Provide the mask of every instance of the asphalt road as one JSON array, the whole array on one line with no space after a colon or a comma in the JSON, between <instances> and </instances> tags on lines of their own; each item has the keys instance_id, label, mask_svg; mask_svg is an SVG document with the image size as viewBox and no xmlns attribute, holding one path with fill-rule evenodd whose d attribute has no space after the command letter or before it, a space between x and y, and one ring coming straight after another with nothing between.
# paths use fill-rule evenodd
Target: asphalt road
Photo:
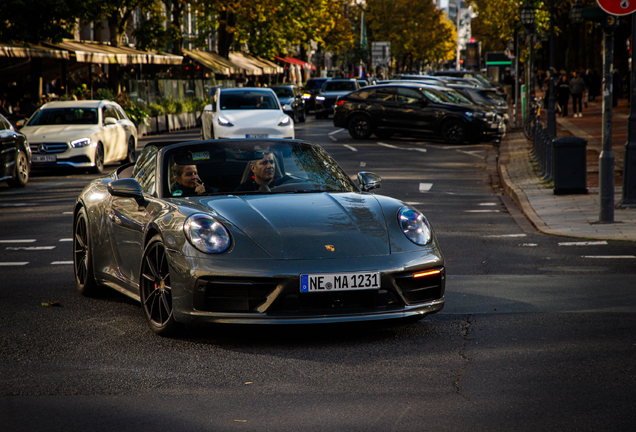
<instances>
[{"instance_id":1,"label":"asphalt road","mask_svg":"<svg viewBox=\"0 0 636 432\"><path fill-rule=\"evenodd\" d=\"M97 299L84 298L75 291L71 261L71 213L76 196L93 175L72 172L34 173L28 188L17 191L0 184L0 430L9 432L34 431L448 431L613 431L630 429L636 420L636 295L636 259L619 258L636 254L634 242L586 242L538 234L502 193L494 168L496 149L492 144L457 146L407 139L355 141L329 121L311 119L297 127L297 137L321 143L352 177L360 170L376 172L384 179L378 193L400 198L423 211L431 221L447 261L448 277L445 310L418 323L389 322L353 325L248 327L224 326L196 329L175 339L159 338L147 328L139 304L114 292ZM144 138L141 143L159 139L197 139L198 129L168 136Z\"/></svg>"}]
</instances>

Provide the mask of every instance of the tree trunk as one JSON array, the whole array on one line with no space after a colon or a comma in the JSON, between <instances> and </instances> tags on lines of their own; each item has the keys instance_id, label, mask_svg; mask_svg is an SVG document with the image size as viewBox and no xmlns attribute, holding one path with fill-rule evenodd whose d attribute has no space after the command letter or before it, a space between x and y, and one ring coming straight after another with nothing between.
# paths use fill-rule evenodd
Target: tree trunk
<instances>
[{"instance_id":1,"label":"tree trunk","mask_svg":"<svg viewBox=\"0 0 636 432\"><path fill-rule=\"evenodd\" d=\"M236 15L230 12L226 11L219 12L218 42L218 47L219 55L227 59L229 56L230 48L233 44L234 34L233 30L230 32L226 31L228 27L233 28L236 23Z\"/></svg>"}]
</instances>

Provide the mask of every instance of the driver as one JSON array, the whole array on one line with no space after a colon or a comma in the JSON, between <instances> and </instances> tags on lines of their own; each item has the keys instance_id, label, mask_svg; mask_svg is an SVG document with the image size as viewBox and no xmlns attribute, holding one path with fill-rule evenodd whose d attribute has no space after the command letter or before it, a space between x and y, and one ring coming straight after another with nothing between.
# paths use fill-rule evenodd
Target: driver
<instances>
[{"instance_id":1,"label":"driver","mask_svg":"<svg viewBox=\"0 0 636 432\"><path fill-rule=\"evenodd\" d=\"M175 185L171 194L173 197L195 195L199 195L205 193L214 193L215 189L207 186L202 183L199 177L196 165L179 165L175 163L172 168L172 174Z\"/></svg>"},{"instance_id":2,"label":"driver","mask_svg":"<svg viewBox=\"0 0 636 432\"><path fill-rule=\"evenodd\" d=\"M290 179L287 176L274 180L275 170L275 162L274 155L270 152L266 150L262 159L250 162L250 170L253 172L251 178L240 184L235 191L256 191L267 192L271 188L279 185Z\"/></svg>"}]
</instances>

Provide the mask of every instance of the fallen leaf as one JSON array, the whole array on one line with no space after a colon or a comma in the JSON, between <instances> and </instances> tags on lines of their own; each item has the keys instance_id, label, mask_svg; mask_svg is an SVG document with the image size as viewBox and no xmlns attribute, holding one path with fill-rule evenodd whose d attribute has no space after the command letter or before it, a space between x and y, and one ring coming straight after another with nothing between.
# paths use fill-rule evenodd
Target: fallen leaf
<instances>
[{"instance_id":1,"label":"fallen leaf","mask_svg":"<svg viewBox=\"0 0 636 432\"><path fill-rule=\"evenodd\" d=\"M42 301L41 306L46 307L61 307L61 303L58 301L53 301L55 302L48 301L50 302L43 302Z\"/></svg>"}]
</instances>

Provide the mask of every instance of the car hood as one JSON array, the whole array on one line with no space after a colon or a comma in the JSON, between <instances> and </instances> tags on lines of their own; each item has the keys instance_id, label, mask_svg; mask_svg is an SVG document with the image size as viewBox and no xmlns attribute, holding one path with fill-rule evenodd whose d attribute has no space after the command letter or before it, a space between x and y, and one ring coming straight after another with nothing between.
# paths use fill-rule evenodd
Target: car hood
<instances>
[{"instance_id":1,"label":"car hood","mask_svg":"<svg viewBox=\"0 0 636 432\"><path fill-rule=\"evenodd\" d=\"M27 126L22 128L21 132L27 136L30 142L41 142L45 141L49 142L56 141L65 142L80 138L88 137L98 132L100 129L100 125L93 125L89 126L83 125L48 125L46 126Z\"/></svg>"},{"instance_id":2,"label":"car hood","mask_svg":"<svg viewBox=\"0 0 636 432\"><path fill-rule=\"evenodd\" d=\"M264 109L262 110L225 110L220 112L219 116L226 119L236 126L248 126L251 128L256 128L262 126L267 127L271 127L273 123L278 124L281 118L286 116L282 111L273 109L269 110Z\"/></svg>"},{"instance_id":3,"label":"car hood","mask_svg":"<svg viewBox=\"0 0 636 432\"><path fill-rule=\"evenodd\" d=\"M327 96L341 96L346 95L356 90L347 90L345 91L325 91L320 93L320 95Z\"/></svg>"},{"instance_id":4,"label":"car hood","mask_svg":"<svg viewBox=\"0 0 636 432\"><path fill-rule=\"evenodd\" d=\"M332 194L324 193L249 195L215 197L201 202L229 221L275 259L336 259L348 257L382 256L390 254L390 248L387 227L383 211L377 199L370 195L351 193L342 193Z\"/></svg>"},{"instance_id":5,"label":"car hood","mask_svg":"<svg viewBox=\"0 0 636 432\"><path fill-rule=\"evenodd\" d=\"M292 97L284 98L286 97L282 97L278 99L281 104L291 104L294 100L294 98Z\"/></svg>"}]
</instances>

